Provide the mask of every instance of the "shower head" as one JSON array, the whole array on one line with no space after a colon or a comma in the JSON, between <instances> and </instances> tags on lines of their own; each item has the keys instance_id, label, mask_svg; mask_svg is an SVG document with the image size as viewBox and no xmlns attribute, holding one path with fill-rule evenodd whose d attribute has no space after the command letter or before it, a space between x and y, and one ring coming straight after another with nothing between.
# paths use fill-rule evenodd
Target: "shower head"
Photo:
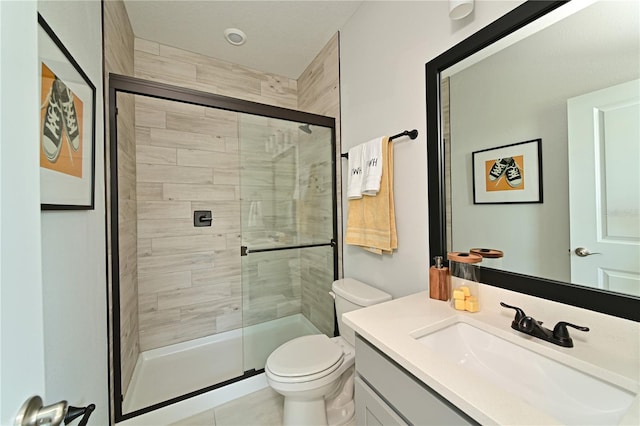
<instances>
[{"instance_id":1,"label":"shower head","mask_svg":"<svg viewBox=\"0 0 640 426\"><path fill-rule=\"evenodd\" d=\"M312 132L312 131L309 124L304 124L299 126L299 129L308 134L311 134Z\"/></svg>"}]
</instances>

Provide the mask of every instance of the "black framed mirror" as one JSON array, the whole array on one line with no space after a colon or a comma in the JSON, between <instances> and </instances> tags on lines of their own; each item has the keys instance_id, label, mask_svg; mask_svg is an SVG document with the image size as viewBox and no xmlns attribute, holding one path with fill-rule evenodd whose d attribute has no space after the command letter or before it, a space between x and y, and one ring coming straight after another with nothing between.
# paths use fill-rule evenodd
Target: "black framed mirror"
<instances>
[{"instance_id":1,"label":"black framed mirror","mask_svg":"<svg viewBox=\"0 0 640 426\"><path fill-rule=\"evenodd\" d=\"M428 183L429 207L429 235L430 257L439 256L446 256L447 251L451 251L447 226L447 179L445 169L445 146L444 131L441 125L441 76L443 72L480 51L493 45L511 34L528 26L551 12L568 4L568 1L533 1L529 0L494 22L426 64L427 127ZM487 267L481 267L481 283L506 289L635 321L640 321L640 297L586 286L551 278Z\"/></svg>"}]
</instances>

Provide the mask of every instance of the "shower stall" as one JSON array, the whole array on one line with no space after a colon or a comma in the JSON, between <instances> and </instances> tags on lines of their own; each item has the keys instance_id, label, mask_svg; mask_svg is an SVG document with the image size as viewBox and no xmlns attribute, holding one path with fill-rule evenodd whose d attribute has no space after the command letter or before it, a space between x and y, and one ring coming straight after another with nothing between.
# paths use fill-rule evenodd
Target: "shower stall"
<instances>
[{"instance_id":1,"label":"shower stall","mask_svg":"<svg viewBox=\"0 0 640 426\"><path fill-rule=\"evenodd\" d=\"M113 386L116 422L264 372L265 359L278 345L301 335L323 333L333 337L336 328L333 301L328 294L332 281L338 278L335 119L112 74L109 81L110 147L110 205Z\"/></svg>"}]
</instances>

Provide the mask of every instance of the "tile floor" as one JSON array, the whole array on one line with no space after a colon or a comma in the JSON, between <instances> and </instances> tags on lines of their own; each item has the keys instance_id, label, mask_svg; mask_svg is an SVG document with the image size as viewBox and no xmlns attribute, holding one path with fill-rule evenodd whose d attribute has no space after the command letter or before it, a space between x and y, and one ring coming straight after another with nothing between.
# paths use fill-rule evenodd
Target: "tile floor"
<instances>
[{"instance_id":1,"label":"tile floor","mask_svg":"<svg viewBox=\"0 0 640 426\"><path fill-rule=\"evenodd\" d=\"M187 418L172 424L172 426L282 426L283 404L283 397L268 387L214 408Z\"/></svg>"}]
</instances>

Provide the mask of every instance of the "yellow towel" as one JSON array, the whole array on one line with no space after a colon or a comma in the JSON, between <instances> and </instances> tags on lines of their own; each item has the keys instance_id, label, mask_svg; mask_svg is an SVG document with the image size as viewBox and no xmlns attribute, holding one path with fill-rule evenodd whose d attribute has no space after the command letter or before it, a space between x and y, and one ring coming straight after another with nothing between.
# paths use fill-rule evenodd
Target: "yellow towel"
<instances>
[{"instance_id":1,"label":"yellow towel","mask_svg":"<svg viewBox=\"0 0 640 426\"><path fill-rule=\"evenodd\" d=\"M344 243L358 246L377 254L390 253L397 248L397 240L393 192L393 149L389 138L385 137L382 142L382 160L383 164L380 190L376 196L364 196L360 199L348 199L348 217Z\"/></svg>"}]
</instances>

